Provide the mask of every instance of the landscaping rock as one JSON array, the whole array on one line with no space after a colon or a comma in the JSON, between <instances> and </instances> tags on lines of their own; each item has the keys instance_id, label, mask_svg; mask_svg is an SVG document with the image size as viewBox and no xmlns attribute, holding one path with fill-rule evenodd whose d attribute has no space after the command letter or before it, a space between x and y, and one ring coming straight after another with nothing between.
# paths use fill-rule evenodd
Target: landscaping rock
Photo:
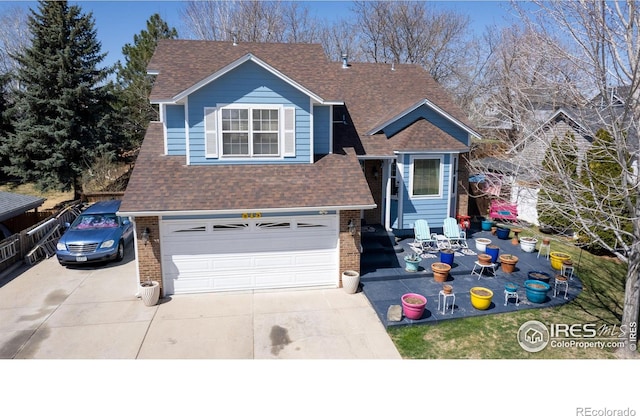
<instances>
[{"instance_id":1,"label":"landscaping rock","mask_svg":"<svg viewBox=\"0 0 640 416\"><path fill-rule=\"evenodd\" d=\"M392 305L388 308L387 315L387 321L398 322L402 320L402 309L401 305Z\"/></svg>"}]
</instances>

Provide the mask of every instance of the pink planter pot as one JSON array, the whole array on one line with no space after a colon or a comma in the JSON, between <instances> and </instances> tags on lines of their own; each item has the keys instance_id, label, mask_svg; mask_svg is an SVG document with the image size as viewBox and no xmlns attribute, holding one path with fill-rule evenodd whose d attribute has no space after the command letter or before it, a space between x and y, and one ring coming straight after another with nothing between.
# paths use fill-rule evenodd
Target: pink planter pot
<instances>
[{"instance_id":1,"label":"pink planter pot","mask_svg":"<svg viewBox=\"0 0 640 416\"><path fill-rule=\"evenodd\" d=\"M413 293L407 293L401 297L403 310L403 314L409 319L416 320L421 318L425 308L427 301L425 297L421 295Z\"/></svg>"}]
</instances>

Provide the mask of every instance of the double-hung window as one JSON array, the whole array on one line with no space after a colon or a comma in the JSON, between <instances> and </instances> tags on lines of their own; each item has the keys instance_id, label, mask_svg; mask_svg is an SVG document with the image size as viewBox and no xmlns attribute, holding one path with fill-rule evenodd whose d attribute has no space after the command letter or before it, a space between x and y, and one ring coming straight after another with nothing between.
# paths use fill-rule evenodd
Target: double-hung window
<instances>
[{"instance_id":1,"label":"double-hung window","mask_svg":"<svg viewBox=\"0 0 640 416\"><path fill-rule=\"evenodd\" d=\"M249 123L249 110L245 109L223 108L221 112L222 151L222 155L227 156L250 156L249 136L250 134Z\"/></svg>"},{"instance_id":2,"label":"double-hung window","mask_svg":"<svg viewBox=\"0 0 640 416\"><path fill-rule=\"evenodd\" d=\"M295 108L275 105L228 105L216 107L205 107L205 119L206 157L247 158L258 158L291 157L295 156Z\"/></svg>"},{"instance_id":3,"label":"double-hung window","mask_svg":"<svg viewBox=\"0 0 640 416\"><path fill-rule=\"evenodd\" d=\"M442 197L443 171L443 161L441 157L413 157L411 163L411 196L415 198L429 198Z\"/></svg>"},{"instance_id":4,"label":"double-hung window","mask_svg":"<svg viewBox=\"0 0 640 416\"><path fill-rule=\"evenodd\" d=\"M279 155L279 111L276 109L251 109L253 131L252 138L252 148L254 156L275 156Z\"/></svg>"}]
</instances>

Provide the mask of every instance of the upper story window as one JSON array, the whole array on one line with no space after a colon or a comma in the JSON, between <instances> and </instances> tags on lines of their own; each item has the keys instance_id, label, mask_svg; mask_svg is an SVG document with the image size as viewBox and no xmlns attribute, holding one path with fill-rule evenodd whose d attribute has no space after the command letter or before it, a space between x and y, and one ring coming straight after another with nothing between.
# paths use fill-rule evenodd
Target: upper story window
<instances>
[{"instance_id":1,"label":"upper story window","mask_svg":"<svg viewBox=\"0 0 640 416\"><path fill-rule=\"evenodd\" d=\"M415 198L434 198L442 196L443 176L443 161L442 157L413 157L411 161L411 196Z\"/></svg>"},{"instance_id":2,"label":"upper story window","mask_svg":"<svg viewBox=\"0 0 640 416\"><path fill-rule=\"evenodd\" d=\"M207 157L238 157L242 158L265 157L295 156L295 109L278 106L224 106L216 108L205 108L205 131L206 153Z\"/></svg>"}]
</instances>

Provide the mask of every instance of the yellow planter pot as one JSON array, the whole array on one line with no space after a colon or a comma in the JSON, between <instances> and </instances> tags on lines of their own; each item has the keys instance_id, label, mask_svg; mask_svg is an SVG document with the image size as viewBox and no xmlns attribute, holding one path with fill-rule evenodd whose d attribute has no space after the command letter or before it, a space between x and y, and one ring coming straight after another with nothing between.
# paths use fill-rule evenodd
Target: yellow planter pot
<instances>
[{"instance_id":1,"label":"yellow planter pot","mask_svg":"<svg viewBox=\"0 0 640 416\"><path fill-rule=\"evenodd\" d=\"M493 291L487 288L481 287L473 287L470 291L470 297L472 306L477 309L481 310L485 310L490 307L493 295Z\"/></svg>"},{"instance_id":2,"label":"yellow planter pot","mask_svg":"<svg viewBox=\"0 0 640 416\"><path fill-rule=\"evenodd\" d=\"M556 270L561 270L562 268L562 262L566 260L570 260L572 258L569 254L561 252L552 252L551 251L550 256L551 267Z\"/></svg>"}]
</instances>

